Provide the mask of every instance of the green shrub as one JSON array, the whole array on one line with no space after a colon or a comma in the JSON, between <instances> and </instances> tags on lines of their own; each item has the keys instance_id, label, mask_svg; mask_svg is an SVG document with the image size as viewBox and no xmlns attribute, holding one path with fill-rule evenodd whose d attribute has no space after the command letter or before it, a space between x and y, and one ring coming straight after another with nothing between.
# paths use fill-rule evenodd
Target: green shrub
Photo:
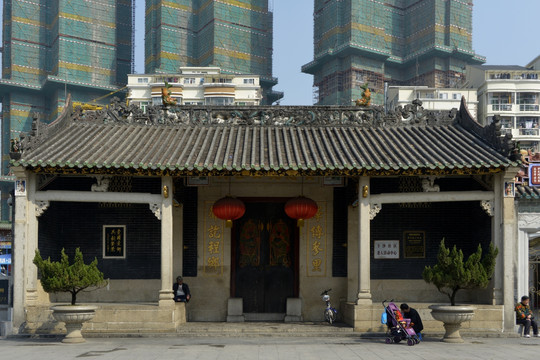
<instances>
[{"instance_id":1,"label":"green shrub","mask_svg":"<svg viewBox=\"0 0 540 360\"><path fill-rule=\"evenodd\" d=\"M71 293L71 305L76 305L76 297L79 292L90 287L101 287L107 284L103 277L103 273L97 268L97 261L96 257L90 264L84 264L83 255L79 248L76 248L73 263L70 264L69 259L63 248L60 261L51 261L50 257L45 261L41 256L39 250L36 250L35 256L33 262L37 267L41 275L40 280L44 290L49 293L66 292Z\"/></svg>"},{"instance_id":2,"label":"green shrub","mask_svg":"<svg viewBox=\"0 0 540 360\"><path fill-rule=\"evenodd\" d=\"M467 289L486 288L490 280L494 270L496 257L498 253L498 249L491 244L487 253L482 258L482 249L480 243L476 252L470 255L465 262L462 250L457 250L456 245L451 250L445 247L444 238L442 239L437 257L438 263L432 267L426 266L422 274L423 279L428 283L433 283L441 293L448 296L452 306L454 306L456 294L460 289Z\"/></svg>"}]
</instances>

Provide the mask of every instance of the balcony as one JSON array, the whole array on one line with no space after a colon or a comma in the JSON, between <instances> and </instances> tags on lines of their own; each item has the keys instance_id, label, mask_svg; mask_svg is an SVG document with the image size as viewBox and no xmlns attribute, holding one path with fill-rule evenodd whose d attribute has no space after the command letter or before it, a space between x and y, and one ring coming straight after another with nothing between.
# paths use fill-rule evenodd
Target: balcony
<instances>
[{"instance_id":1,"label":"balcony","mask_svg":"<svg viewBox=\"0 0 540 360\"><path fill-rule=\"evenodd\" d=\"M513 105L511 104L491 104L491 111L494 112L511 112L513 107Z\"/></svg>"},{"instance_id":2,"label":"balcony","mask_svg":"<svg viewBox=\"0 0 540 360\"><path fill-rule=\"evenodd\" d=\"M502 128L501 131L501 135L503 136L507 134L511 134L514 139L518 140L522 140L534 138L539 138L536 140L540 140L540 129L536 128L529 128L531 129L521 128L517 129L513 128Z\"/></svg>"},{"instance_id":3,"label":"balcony","mask_svg":"<svg viewBox=\"0 0 540 360\"><path fill-rule=\"evenodd\" d=\"M519 107L519 111L530 112L538 112L539 110L539 105L537 104L520 104Z\"/></svg>"},{"instance_id":4,"label":"balcony","mask_svg":"<svg viewBox=\"0 0 540 360\"><path fill-rule=\"evenodd\" d=\"M540 136L540 129L536 128L532 128L530 129L517 129L518 131L517 136Z\"/></svg>"}]
</instances>

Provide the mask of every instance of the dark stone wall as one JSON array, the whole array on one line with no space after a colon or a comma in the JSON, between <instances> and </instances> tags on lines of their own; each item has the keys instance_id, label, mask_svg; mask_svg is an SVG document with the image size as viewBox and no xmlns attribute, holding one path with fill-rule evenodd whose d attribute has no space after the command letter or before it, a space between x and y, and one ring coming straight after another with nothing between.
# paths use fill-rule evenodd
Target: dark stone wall
<instances>
[{"instance_id":1,"label":"dark stone wall","mask_svg":"<svg viewBox=\"0 0 540 360\"><path fill-rule=\"evenodd\" d=\"M333 205L333 235L332 270L332 277L347 277L347 267L348 261L347 257L348 231L348 205L349 199L347 196L347 188L343 187L334 188Z\"/></svg>"},{"instance_id":2,"label":"dark stone wall","mask_svg":"<svg viewBox=\"0 0 540 360\"><path fill-rule=\"evenodd\" d=\"M455 245L463 250L465 257L476 250L479 242L486 251L491 240L491 219L481 207L479 202L432 203L425 207L402 207L398 204L384 204L381 211L371 222L371 279L422 279L421 275L425 266L435 264L440 242L444 236L446 247ZM403 237L403 231L425 231L426 253L425 259L409 258L404 258ZM374 259L374 240L400 240L400 259Z\"/></svg>"},{"instance_id":3,"label":"dark stone wall","mask_svg":"<svg viewBox=\"0 0 540 360\"><path fill-rule=\"evenodd\" d=\"M51 202L50 206L39 219L39 234L38 247L44 258L49 257L53 260L59 260L61 248L65 248L67 254L72 257L76 248L80 247L86 262L90 262L97 256L99 269L104 273L105 278L116 279L159 279L161 275L160 265L161 261L161 223L150 210L148 204L132 204L122 205L114 204ZM103 259L103 225L126 225L126 259Z\"/></svg>"}]
</instances>

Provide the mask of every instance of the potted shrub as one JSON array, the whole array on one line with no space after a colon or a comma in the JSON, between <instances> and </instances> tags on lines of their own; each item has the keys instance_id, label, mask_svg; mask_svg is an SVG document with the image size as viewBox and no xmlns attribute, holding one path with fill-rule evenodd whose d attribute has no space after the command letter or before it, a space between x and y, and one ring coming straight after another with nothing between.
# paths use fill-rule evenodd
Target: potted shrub
<instances>
[{"instance_id":1,"label":"potted shrub","mask_svg":"<svg viewBox=\"0 0 540 360\"><path fill-rule=\"evenodd\" d=\"M456 306L455 299L458 291L464 289L475 289L486 288L494 271L495 265L495 260L499 250L491 244L487 253L482 256L482 248L479 244L476 252L470 255L465 262L463 252L454 246L451 250L445 246L444 237L440 244L439 251L437 257L438 263L432 267L427 265L422 274L423 279L428 283L434 284L441 293L447 295L450 301L450 306L434 305L430 306L433 318L443 322L446 332L443 338L444 342L464 342L459 333L462 322L471 320L474 314L474 307L468 306Z\"/></svg>"},{"instance_id":2,"label":"potted shrub","mask_svg":"<svg viewBox=\"0 0 540 360\"><path fill-rule=\"evenodd\" d=\"M68 343L79 343L85 341L81 334L81 330L83 322L91 320L94 316L96 307L92 306L77 305L76 300L77 294L86 289L93 287L101 287L107 284L102 275L104 274L97 268L97 261L96 257L89 265L84 263L82 251L77 247L72 264L69 259L63 248L60 261L44 260L37 249L33 261L37 267L41 275L40 281L44 290L48 293L67 292L71 293L71 305L59 305L51 307L53 311L53 316L57 321L66 323L67 335L62 341Z\"/></svg>"}]
</instances>

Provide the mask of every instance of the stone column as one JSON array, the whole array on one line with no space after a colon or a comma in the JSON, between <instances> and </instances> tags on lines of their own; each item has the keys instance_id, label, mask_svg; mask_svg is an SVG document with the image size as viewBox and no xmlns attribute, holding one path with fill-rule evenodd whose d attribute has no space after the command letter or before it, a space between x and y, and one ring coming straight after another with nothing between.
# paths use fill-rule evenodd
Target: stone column
<instances>
[{"instance_id":1,"label":"stone column","mask_svg":"<svg viewBox=\"0 0 540 360\"><path fill-rule=\"evenodd\" d=\"M159 295L159 306L174 306L172 286L173 284L173 181L171 176L164 176L162 179L162 192L163 200L161 206L161 289Z\"/></svg>"},{"instance_id":2,"label":"stone column","mask_svg":"<svg viewBox=\"0 0 540 360\"><path fill-rule=\"evenodd\" d=\"M26 248L26 305L31 306L36 305L38 296L37 295L37 268L33 263L35 252L38 247L38 217L48 206L49 202L35 202L35 195L37 184L37 176L33 173L28 173L26 184L27 200L27 225Z\"/></svg>"},{"instance_id":3,"label":"stone column","mask_svg":"<svg viewBox=\"0 0 540 360\"><path fill-rule=\"evenodd\" d=\"M370 199L370 178L364 176L359 178L359 187L358 191L359 197L359 204L358 208L359 216L359 221L358 225L359 229L358 262L358 287L357 304L371 304L370 281L370 212L371 208Z\"/></svg>"},{"instance_id":4,"label":"stone column","mask_svg":"<svg viewBox=\"0 0 540 360\"><path fill-rule=\"evenodd\" d=\"M503 292L504 318L504 331L509 333L514 331L515 321L515 315L514 310L515 300L517 296L515 293L515 281L517 265L517 260L515 252L517 248L517 223L514 202L514 197L503 197L502 203L503 207L502 212L502 225L500 230L502 234L502 249L503 275ZM513 181L518 168L509 168L505 174L501 185L496 190L504 192L504 186L506 181Z\"/></svg>"},{"instance_id":5,"label":"stone column","mask_svg":"<svg viewBox=\"0 0 540 360\"><path fill-rule=\"evenodd\" d=\"M492 224L492 239L493 245L499 249L499 254L496 262L493 279L494 284L492 301L493 305L503 305L504 257L503 236L502 232L503 196L504 196L503 191L503 174L494 174L494 198Z\"/></svg>"},{"instance_id":6,"label":"stone column","mask_svg":"<svg viewBox=\"0 0 540 360\"><path fill-rule=\"evenodd\" d=\"M27 233L26 233L28 201L27 200L26 192L21 192L16 189L14 202L13 206L15 206L13 244L12 264L13 282L13 329L16 334L20 327L25 321L25 304L27 287L25 265L27 266L25 252L27 247L26 243ZM20 168L11 168L18 181L24 181L25 187L27 179L24 169Z\"/></svg>"}]
</instances>

